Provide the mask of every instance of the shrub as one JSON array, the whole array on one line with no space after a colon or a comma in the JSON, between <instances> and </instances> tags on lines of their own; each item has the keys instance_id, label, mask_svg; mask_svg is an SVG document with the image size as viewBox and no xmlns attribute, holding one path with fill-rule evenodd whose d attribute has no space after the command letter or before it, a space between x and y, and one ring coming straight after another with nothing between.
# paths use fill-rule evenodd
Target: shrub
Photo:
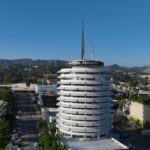
<instances>
[{"instance_id":1,"label":"shrub","mask_svg":"<svg viewBox=\"0 0 150 150\"><path fill-rule=\"evenodd\" d=\"M144 123L137 118L132 116L129 116L128 118L130 122L136 125L143 127L144 125Z\"/></svg>"},{"instance_id":2,"label":"shrub","mask_svg":"<svg viewBox=\"0 0 150 150\"><path fill-rule=\"evenodd\" d=\"M38 130L42 131L46 131L48 129L47 122L43 120L38 120L36 124L36 126L38 129Z\"/></svg>"}]
</instances>

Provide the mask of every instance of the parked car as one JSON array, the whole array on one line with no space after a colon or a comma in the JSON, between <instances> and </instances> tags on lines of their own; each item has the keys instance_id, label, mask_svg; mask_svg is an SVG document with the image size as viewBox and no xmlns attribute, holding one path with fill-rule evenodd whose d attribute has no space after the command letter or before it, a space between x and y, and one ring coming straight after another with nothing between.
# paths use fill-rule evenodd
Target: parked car
<instances>
[{"instance_id":1,"label":"parked car","mask_svg":"<svg viewBox=\"0 0 150 150\"><path fill-rule=\"evenodd\" d=\"M21 137L22 136L22 132L20 131L18 131L17 134L18 137Z\"/></svg>"},{"instance_id":2,"label":"parked car","mask_svg":"<svg viewBox=\"0 0 150 150\"><path fill-rule=\"evenodd\" d=\"M39 143L34 143L34 147L37 148L35 147L39 147Z\"/></svg>"},{"instance_id":3,"label":"parked car","mask_svg":"<svg viewBox=\"0 0 150 150\"><path fill-rule=\"evenodd\" d=\"M14 142L19 143L23 140L21 138L17 138L19 139L15 139L17 140Z\"/></svg>"},{"instance_id":4,"label":"parked car","mask_svg":"<svg viewBox=\"0 0 150 150\"><path fill-rule=\"evenodd\" d=\"M18 130L14 129L13 128L12 133L16 133L17 131Z\"/></svg>"}]
</instances>

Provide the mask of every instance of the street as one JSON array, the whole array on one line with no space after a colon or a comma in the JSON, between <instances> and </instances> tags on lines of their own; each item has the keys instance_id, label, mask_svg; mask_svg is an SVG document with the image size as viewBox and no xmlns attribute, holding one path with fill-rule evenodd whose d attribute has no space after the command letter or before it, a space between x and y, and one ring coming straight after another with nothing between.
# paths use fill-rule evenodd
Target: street
<instances>
[{"instance_id":1,"label":"street","mask_svg":"<svg viewBox=\"0 0 150 150\"><path fill-rule=\"evenodd\" d=\"M127 118L123 113L119 112L118 114L117 112L117 117L121 119L121 122L118 122L117 125L118 126L117 130L112 131L118 135L125 135L126 133L127 137L120 141L122 142L126 145L132 150L150 150L150 137L146 136L143 136L141 133L141 129L142 131L141 127L130 123L128 119L127 121ZM120 140L119 138L118 140Z\"/></svg>"},{"instance_id":2,"label":"street","mask_svg":"<svg viewBox=\"0 0 150 150\"><path fill-rule=\"evenodd\" d=\"M15 113L16 119L14 125L14 132L19 132L21 133L21 137L19 138L21 142L20 141L20 146L19 146L21 150L31 150L33 149L40 150L43 148L37 147L35 149L34 143L38 143L38 131L36 127L36 119L37 121L40 117L40 114L36 114L36 113L33 107L32 100L32 94L26 93L16 93L15 96L16 101L15 104L15 110L14 115ZM10 148L14 148L14 149L18 148L14 143L13 146Z\"/></svg>"}]
</instances>

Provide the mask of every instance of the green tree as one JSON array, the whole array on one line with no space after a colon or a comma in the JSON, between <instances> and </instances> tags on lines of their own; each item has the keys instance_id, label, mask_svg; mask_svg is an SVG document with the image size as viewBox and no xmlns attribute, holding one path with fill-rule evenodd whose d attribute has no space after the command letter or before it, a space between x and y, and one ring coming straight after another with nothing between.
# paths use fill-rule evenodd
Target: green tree
<instances>
[{"instance_id":1,"label":"green tree","mask_svg":"<svg viewBox=\"0 0 150 150\"><path fill-rule=\"evenodd\" d=\"M37 127L39 131L44 131L42 132L47 131L48 128L47 123L46 121L42 120L38 120L36 124L36 128Z\"/></svg>"},{"instance_id":2,"label":"green tree","mask_svg":"<svg viewBox=\"0 0 150 150\"><path fill-rule=\"evenodd\" d=\"M114 111L114 129L116 126L116 114L117 110L119 107L118 103L114 103L112 107L112 108Z\"/></svg>"},{"instance_id":3,"label":"green tree","mask_svg":"<svg viewBox=\"0 0 150 150\"><path fill-rule=\"evenodd\" d=\"M0 146L5 147L5 146L7 143L9 138L10 128L10 122L7 120L0 120Z\"/></svg>"}]
</instances>

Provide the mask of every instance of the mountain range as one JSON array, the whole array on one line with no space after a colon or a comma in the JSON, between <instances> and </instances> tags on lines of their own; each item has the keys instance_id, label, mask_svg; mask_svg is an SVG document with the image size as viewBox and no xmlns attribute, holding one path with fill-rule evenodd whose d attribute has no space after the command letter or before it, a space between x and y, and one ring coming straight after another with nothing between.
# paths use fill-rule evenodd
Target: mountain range
<instances>
[{"instance_id":1,"label":"mountain range","mask_svg":"<svg viewBox=\"0 0 150 150\"><path fill-rule=\"evenodd\" d=\"M64 67L68 66L68 61L62 60L44 60L36 59L38 60L26 59L16 59L12 60L6 59L0 59L0 67L8 68L14 65L20 65L24 67L29 67L40 66L38 67L47 66L53 66L61 68ZM112 64L114 65L108 66L114 69L113 70L123 71L127 71L142 72L146 72L150 70L150 67L149 66L135 67L127 67L121 66L117 64Z\"/></svg>"},{"instance_id":2,"label":"mountain range","mask_svg":"<svg viewBox=\"0 0 150 150\"><path fill-rule=\"evenodd\" d=\"M150 66L134 67L126 67L115 64L110 66L110 67L114 69L112 70L124 71L128 71L139 72L143 72L148 73L150 70Z\"/></svg>"}]
</instances>

